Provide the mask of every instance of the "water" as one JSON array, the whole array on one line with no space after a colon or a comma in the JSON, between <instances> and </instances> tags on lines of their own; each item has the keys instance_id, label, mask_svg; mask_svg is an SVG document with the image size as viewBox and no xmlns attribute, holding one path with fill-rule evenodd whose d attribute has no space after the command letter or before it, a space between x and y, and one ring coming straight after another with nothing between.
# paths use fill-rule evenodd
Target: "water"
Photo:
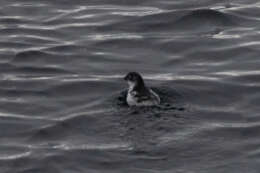
<instances>
[{"instance_id":1,"label":"water","mask_svg":"<svg viewBox=\"0 0 260 173\"><path fill-rule=\"evenodd\" d=\"M117 0L109 1L64 1L1 0L0 5L0 108L0 163L1 173L77 173L81 172L96 173L100 172L123 173L191 173L195 172L206 173L225 173L229 172L244 173L259 173L260 141L259 137L260 123L259 107L260 99L260 61L259 56L260 34L260 3L254 0L240 1L215 1L211 0L197 1L192 0L184 1L121 1ZM143 75L148 85L158 92L162 100L160 107L142 108L129 108L125 103L125 93L127 85L121 78L130 71L138 71Z\"/></svg>"}]
</instances>

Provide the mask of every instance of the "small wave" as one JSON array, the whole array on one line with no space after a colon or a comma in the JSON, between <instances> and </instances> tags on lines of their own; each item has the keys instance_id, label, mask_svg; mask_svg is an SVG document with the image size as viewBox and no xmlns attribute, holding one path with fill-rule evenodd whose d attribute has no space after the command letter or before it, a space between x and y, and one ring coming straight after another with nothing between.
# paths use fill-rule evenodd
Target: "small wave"
<instances>
[{"instance_id":1,"label":"small wave","mask_svg":"<svg viewBox=\"0 0 260 173\"><path fill-rule=\"evenodd\" d=\"M30 23L31 21L20 16L3 16L5 17L0 17L1 26L2 25L8 25L17 24L21 24Z\"/></svg>"},{"instance_id":2,"label":"small wave","mask_svg":"<svg viewBox=\"0 0 260 173\"><path fill-rule=\"evenodd\" d=\"M28 74L27 73L31 75L42 74L68 74L72 73L66 70L62 69L61 69L57 67L37 67L25 66L23 67L19 67L15 70L18 71L20 73L24 73Z\"/></svg>"},{"instance_id":3,"label":"small wave","mask_svg":"<svg viewBox=\"0 0 260 173\"><path fill-rule=\"evenodd\" d=\"M190 30L199 29L208 29L212 27L225 27L238 25L237 24L233 18L235 17L228 14L218 11L210 9L198 9L200 10L195 10L190 12L182 17L176 21L174 23L175 27L181 29L192 29Z\"/></svg>"},{"instance_id":4,"label":"small wave","mask_svg":"<svg viewBox=\"0 0 260 173\"><path fill-rule=\"evenodd\" d=\"M3 117L12 119L16 119L27 120L25 119L30 120L48 120L44 117L36 116L29 116L20 114L16 114L6 113L0 112L0 118L4 118Z\"/></svg>"},{"instance_id":5,"label":"small wave","mask_svg":"<svg viewBox=\"0 0 260 173\"><path fill-rule=\"evenodd\" d=\"M50 146L49 145L45 147L50 148L64 150L111 150L115 149L120 150L131 150L131 148L130 144L125 143L119 144L121 143L111 144L93 144L84 144L80 145L74 144L70 144L60 143L62 144L58 144ZM43 147L45 146L41 146L39 147Z\"/></svg>"},{"instance_id":6,"label":"small wave","mask_svg":"<svg viewBox=\"0 0 260 173\"><path fill-rule=\"evenodd\" d=\"M28 34L26 35L22 35L12 36L12 38L14 38L18 39L23 40L23 43L32 44L32 46L34 45L49 44L47 45L53 44L62 43L62 41L60 41L60 39L53 37L46 36L36 35L32 35Z\"/></svg>"},{"instance_id":7,"label":"small wave","mask_svg":"<svg viewBox=\"0 0 260 173\"><path fill-rule=\"evenodd\" d=\"M39 66L40 63L41 67L44 65L54 68L54 67L59 68L58 63L66 63L66 62L71 60L71 58L68 53L66 55L66 51L64 54L61 50L56 50L56 47L53 47L53 49L50 48L48 52L48 49L42 50L27 50L17 53L13 59L12 59L11 63L15 65L30 65ZM64 47L60 47L60 49L67 49Z\"/></svg>"},{"instance_id":8,"label":"small wave","mask_svg":"<svg viewBox=\"0 0 260 173\"><path fill-rule=\"evenodd\" d=\"M135 39L142 39L143 37L142 35L131 33L122 33L118 34L119 33L115 34L100 34L92 35L88 36L89 39L97 41L115 40L125 39L129 40L128 39L130 40Z\"/></svg>"},{"instance_id":9,"label":"small wave","mask_svg":"<svg viewBox=\"0 0 260 173\"><path fill-rule=\"evenodd\" d=\"M18 26L20 27L6 27L0 26L0 33L5 35L8 36L10 37L8 38L14 38L14 40L18 37L29 37L27 38L34 37L43 37L50 38L53 40L57 38L57 40L59 40L58 38L62 39L63 38L66 36L65 34L56 30L49 29L44 27L45 26L37 25L22 25L22 24ZM24 43L25 42L31 43L31 42L25 39L22 39ZM20 40L21 42L21 39Z\"/></svg>"},{"instance_id":10,"label":"small wave","mask_svg":"<svg viewBox=\"0 0 260 173\"><path fill-rule=\"evenodd\" d=\"M235 71L227 71L217 72L213 74L228 76L238 76L253 75L260 75L260 70L256 70L252 71L249 70L245 71L237 71L233 70Z\"/></svg>"},{"instance_id":11,"label":"small wave","mask_svg":"<svg viewBox=\"0 0 260 173\"><path fill-rule=\"evenodd\" d=\"M98 26L102 26L106 24L109 24L109 22L90 22L86 23L78 22L75 22L71 23L66 23L51 25L50 26L44 25L31 25L33 24L27 25L28 24L19 25L19 28L23 29L27 29L44 30L52 30L67 29L80 28L84 28Z\"/></svg>"},{"instance_id":12,"label":"small wave","mask_svg":"<svg viewBox=\"0 0 260 173\"><path fill-rule=\"evenodd\" d=\"M147 15L136 18L133 18L127 21L119 22L114 23L103 27L103 29L111 29L128 30L139 31L171 30L184 30L182 29L189 30L193 30L195 29L200 31L200 32L216 30L216 28L228 27L233 26L237 26L243 19L230 14L215 10L211 9L196 9L198 10L166 11L162 11L156 14Z\"/></svg>"},{"instance_id":13,"label":"small wave","mask_svg":"<svg viewBox=\"0 0 260 173\"><path fill-rule=\"evenodd\" d=\"M9 160L14 160L30 156L32 153L32 151L26 146L20 143L18 144L10 141L6 143L4 142L3 141L0 145L1 150L0 151L0 161Z\"/></svg>"},{"instance_id":14,"label":"small wave","mask_svg":"<svg viewBox=\"0 0 260 173\"><path fill-rule=\"evenodd\" d=\"M17 68L15 66L9 63L0 63L0 71L3 72L7 72L11 70ZM5 76L3 74L2 73L1 77ZM0 80L5 80L3 78Z\"/></svg>"},{"instance_id":15,"label":"small wave","mask_svg":"<svg viewBox=\"0 0 260 173\"><path fill-rule=\"evenodd\" d=\"M62 53L62 55L66 54L67 55L71 55L73 51L74 52L79 52L83 53L88 51L87 50L86 47L75 45L57 45L59 46L54 46L46 49L44 50L51 52L58 52Z\"/></svg>"},{"instance_id":16,"label":"small wave","mask_svg":"<svg viewBox=\"0 0 260 173\"><path fill-rule=\"evenodd\" d=\"M193 75L188 75L178 76L174 75L171 73L167 73L163 74L152 74L144 75L143 78L146 79L158 81L165 81L182 80L218 80L218 78L209 76ZM107 79L115 79L122 78L125 76L123 75L117 74L119 75L92 75L90 76L100 80Z\"/></svg>"},{"instance_id":17,"label":"small wave","mask_svg":"<svg viewBox=\"0 0 260 173\"><path fill-rule=\"evenodd\" d=\"M12 59L11 64L15 65L15 69L14 70L19 72L20 74L23 73L30 73L30 75L43 74L69 74L73 73L64 69L59 66L55 65L55 63L60 61L59 57L56 57L55 55L41 51L22 51L24 52L17 53L15 57Z\"/></svg>"},{"instance_id":18,"label":"small wave","mask_svg":"<svg viewBox=\"0 0 260 173\"><path fill-rule=\"evenodd\" d=\"M127 11L112 12L112 14L124 16L145 16L157 14L164 12L164 10L158 8L152 7L150 7L130 8L128 6Z\"/></svg>"},{"instance_id":19,"label":"small wave","mask_svg":"<svg viewBox=\"0 0 260 173\"><path fill-rule=\"evenodd\" d=\"M27 151L29 152L26 152L18 154L12 154L8 155L10 154L6 155L0 155L0 160L14 160L30 156L31 155L31 151Z\"/></svg>"},{"instance_id":20,"label":"small wave","mask_svg":"<svg viewBox=\"0 0 260 173\"><path fill-rule=\"evenodd\" d=\"M22 50L27 49L33 46L33 44L32 43L28 43L13 41L14 42L10 41L6 42L8 41L0 41L0 46L2 50L5 49L11 49L15 51L15 52L19 50L20 49Z\"/></svg>"},{"instance_id":21,"label":"small wave","mask_svg":"<svg viewBox=\"0 0 260 173\"><path fill-rule=\"evenodd\" d=\"M51 55L47 53L42 51L32 50L30 51L23 51L16 54L12 61L13 63L26 62L39 61L39 59L47 58L47 57L51 56Z\"/></svg>"},{"instance_id":22,"label":"small wave","mask_svg":"<svg viewBox=\"0 0 260 173\"><path fill-rule=\"evenodd\" d=\"M28 3L13 3L8 6L15 7L21 7L19 8L28 7L33 7L33 8L37 7L41 7L48 6L47 4L43 3L39 3L35 4L34 2L34 4Z\"/></svg>"}]
</instances>

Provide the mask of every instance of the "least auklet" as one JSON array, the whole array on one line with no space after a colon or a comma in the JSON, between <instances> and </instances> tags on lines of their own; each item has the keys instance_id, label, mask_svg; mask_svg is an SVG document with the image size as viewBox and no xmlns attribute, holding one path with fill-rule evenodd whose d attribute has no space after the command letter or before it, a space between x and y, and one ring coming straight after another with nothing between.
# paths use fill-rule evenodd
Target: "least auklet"
<instances>
[{"instance_id":1,"label":"least auklet","mask_svg":"<svg viewBox=\"0 0 260 173\"><path fill-rule=\"evenodd\" d=\"M126 98L127 104L130 106L151 106L160 104L160 97L151 89L146 87L144 82L140 74L136 72L129 72L124 78L128 83L129 86Z\"/></svg>"}]
</instances>

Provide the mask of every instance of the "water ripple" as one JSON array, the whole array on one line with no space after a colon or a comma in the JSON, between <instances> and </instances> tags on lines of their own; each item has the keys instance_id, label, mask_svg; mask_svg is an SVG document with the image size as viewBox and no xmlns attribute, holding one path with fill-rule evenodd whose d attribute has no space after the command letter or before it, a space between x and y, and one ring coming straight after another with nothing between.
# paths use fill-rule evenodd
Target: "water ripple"
<instances>
[{"instance_id":1,"label":"water ripple","mask_svg":"<svg viewBox=\"0 0 260 173\"><path fill-rule=\"evenodd\" d=\"M91 39L92 40L103 41L113 39L141 39L144 37L141 35L129 33L121 33L119 34L100 34L87 36L87 38Z\"/></svg>"},{"instance_id":2,"label":"water ripple","mask_svg":"<svg viewBox=\"0 0 260 173\"><path fill-rule=\"evenodd\" d=\"M230 2L206 0L198 2L193 0L185 1L150 1L140 0L126 1L114 0L110 2L92 0L62 1L49 1L4 0L0 2L0 129L0 165L2 172L106 172L181 172L257 172L259 152L259 132L260 127L259 108L260 99L259 92L260 83L259 58L259 49L260 3L252 0L235 3ZM128 107L126 103L126 85L123 78L128 71L138 71L161 98L162 103L159 107L141 108Z\"/></svg>"},{"instance_id":3,"label":"water ripple","mask_svg":"<svg viewBox=\"0 0 260 173\"><path fill-rule=\"evenodd\" d=\"M31 151L27 151L29 152L26 152L18 154L9 154L5 156L0 154L0 160L3 160L1 161L6 160L14 160L30 156L31 155Z\"/></svg>"},{"instance_id":4,"label":"water ripple","mask_svg":"<svg viewBox=\"0 0 260 173\"><path fill-rule=\"evenodd\" d=\"M5 113L0 112L0 117L10 118L14 118L24 120L51 120L47 118L46 117L38 116L32 116L19 114Z\"/></svg>"},{"instance_id":5,"label":"water ripple","mask_svg":"<svg viewBox=\"0 0 260 173\"><path fill-rule=\"evenodd\" d=\"M103 144L97 145L93 144L93 145L88 144L84 144L80 145L71 144L61 143L63 144L58 144L51 146L47 146L45 147L50 148L68 151L75 150L115 150L113 149L122 150L131 150L131 146L129 144L125 143L119 144L121 143L111 144ZM39 145L35 148L41 147L45 148L44 145ZM32 148L34 148L33 146Z\"/></svg>"},{"instance_id":6,"label":"water ripple","mask_svg":"<svg viewBox=\"0 0 260 173\"><path fill-rule=\"evenodd\" d=\"M218 75L233 76L238 76L253 75L260 75L260 70L253 70L249 71L251 70L244 71L238 70L240 71L231 70L233 71L225 71L213 73Z\"/></svg>"}]
</instances>

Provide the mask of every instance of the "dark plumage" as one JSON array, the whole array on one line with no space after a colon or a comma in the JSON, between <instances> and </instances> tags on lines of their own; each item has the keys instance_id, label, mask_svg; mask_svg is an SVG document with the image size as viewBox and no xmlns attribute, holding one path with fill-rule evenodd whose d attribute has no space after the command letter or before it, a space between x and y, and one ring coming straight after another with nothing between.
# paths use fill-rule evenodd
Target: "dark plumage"
<instances>
[{"instance_id":1,"label":"dark plumage","mask_svg":"<svg viewBox=\"0 0 260 173\"><path fill-rule=\"evenodd\" d=\"M124 77L124 81L125 80L128 82L129 86L127 97L127 101L128 105L133 106L149 106L156 105L160 103L160 99L158 95L153 91L149 88L146 87L143 79L139 73L135 72L130 72Z\"/></svg>"}]
</instances>

